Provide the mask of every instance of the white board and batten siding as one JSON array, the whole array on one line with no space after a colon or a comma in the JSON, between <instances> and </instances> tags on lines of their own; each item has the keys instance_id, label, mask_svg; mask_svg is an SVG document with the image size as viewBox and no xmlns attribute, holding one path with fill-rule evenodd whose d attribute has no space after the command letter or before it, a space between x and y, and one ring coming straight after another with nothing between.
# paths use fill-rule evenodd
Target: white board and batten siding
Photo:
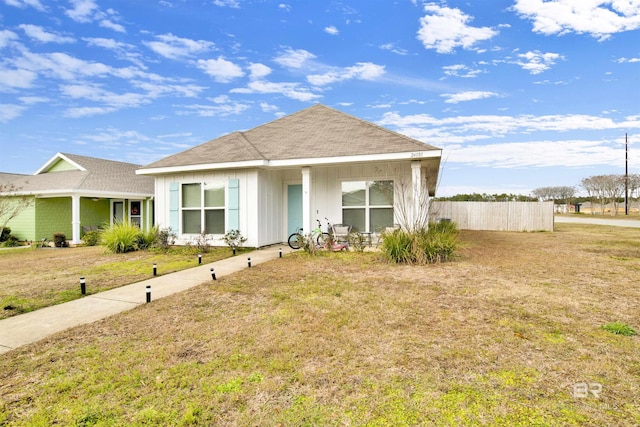
<instances>
[{"instance_id":1,"label":"white board and batten siding","mask_svg":"<svg viewBox=\"0 0 640 427\"><path fill-rule=\"evenodd\" d=\"M437 221L443 219L447 219L456 223L459 229L470 230L523 231L554 231L554 202L468 202L446 201L432 201L431 205L430 216L431 221Z\"/></svg>"},{"instance_id":2,"label":"white board and batten siding","mask_svg":"<svg viewBox=\"0 0 640 427\"><path fill-rule=\"evenodd\" d=\"M179 206L180 188L181 184L201 183L213 183L224 186L226 198L225 220L228 224L231 213L229 207L234 205L236 201L229 203L229 185L230 181L238 183L237 196L237 205L239 214L238 221L238 228L244 236L257 236L257 221L250 221L245 212L251 211L257 216L256 208L248 209L249 205L256 206L251 198L255 196L257 176L256 171L246 170L227 171L199 173L187 173L161 176L157 176L155 180L156 202L156 223L161 229L171 227L173 232L180 232L174 228L180 228L181 217L179 211L176 211L176 206ZM196 235L182 235L178 234L178 244L184 244L194 239ZM221 240L222 236L214 235L211 244L216 245L225 245ZM237 190L231 190L232 194ZM247 247L250 242L246 241Z\"/></svg>"}]
</instances>

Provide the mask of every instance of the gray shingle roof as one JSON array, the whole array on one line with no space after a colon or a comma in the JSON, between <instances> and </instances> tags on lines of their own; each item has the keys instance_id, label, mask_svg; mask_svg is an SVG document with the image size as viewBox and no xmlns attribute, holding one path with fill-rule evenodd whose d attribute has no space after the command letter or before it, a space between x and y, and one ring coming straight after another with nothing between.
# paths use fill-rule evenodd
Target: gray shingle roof
<instances>
[{"instance_id":1,"label":"gray shingle roof","mask_svg":"<svg viewBox=\"0 0 640 427\"><path fill-rule=\"evenodd\" d=\"M154 194L154 178L136 175L135 171L140 168L140 165L63 153L58 154L63 156L83 167L86 171L74 170L45 173L33 175L0 174L0 183L5 176L9 179L4 182L11 182L23 192L44 192L67 191L98 192L130 194Z\"/></svg>"},{"instance_id":2,"label":"gray shingle roof","mask_svg":"<svg viewBox=\"0 0 640 427\"><path fill-rule=\"evenodd\" d=\"M244 132L235 132L210 141L147 165L143 169L261 160L283 160L399 153L436 150L440 149L317 103L316 105Z\"/></svg>"}]
</instances>

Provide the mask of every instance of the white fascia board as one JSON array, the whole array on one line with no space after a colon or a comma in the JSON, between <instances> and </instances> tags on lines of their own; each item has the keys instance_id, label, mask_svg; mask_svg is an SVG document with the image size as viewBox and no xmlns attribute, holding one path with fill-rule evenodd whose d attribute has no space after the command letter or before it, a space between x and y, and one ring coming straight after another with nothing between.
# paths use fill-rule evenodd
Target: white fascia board
<instances>
[{"instance_id":1,"label":"white fascia board","mask_svg":"<svg viewBox=\"0 0 640 427\"><path fill-rule=\"evenodd\" d=\"M34 196L38 198L70 197L74 195L87 198L106 198L129 199L142 199L153 198L154 194L145 193L96 191L80 190L82 191L72 190L44 190L42 191L24 191L0 194L7 196Z\"/></svg>"},{"instance_id":2,"label":"white fascia board","mask_svg":"<svg viewBox=\"0 0 640 427\"><path fill-rule=\"evenodd\" d=\"M381 161L410 160L417 160L427 158L437 158L441 157L441 150L435 150L397 153L377 154L352 156L330 157L283 160L276 160L269 162L269 166L275 167L299 166L303 165L308 166L345 163L380 162Z\"/></svg>"},{"instance_id":3,"label":"white fascia board","mask_svg":"<svg viewBox=\"0 0 640 427\"><path fill-rule=\"evenodd\" d=\"M403 160L416 160L430 158L440 158L442 149L433 149L435 150L409 152L378 154L334 157L309 158L280 160L259 160L239 162L213 163L208 164L177 166L160 168L141 169L135 171L137 175L152 175L167 174L200 171L205 170L227 169L283 167L308 166L334 164L384 161Z\"/></svg>"},{"instance_id":4,"label":"white fascia board","mask_svg":"<svg viewBox=\"0 0 640 427\"><path fill-rule=\"evenodd\" d=\"M150 175L167 174L189 172L208 170L224 169L257 168L269 166L269 162L265 160L253 160L251 161L235 162L215 163L192 165L165 167L135 170L137 175Z\"/></svg>"}]
</instances>

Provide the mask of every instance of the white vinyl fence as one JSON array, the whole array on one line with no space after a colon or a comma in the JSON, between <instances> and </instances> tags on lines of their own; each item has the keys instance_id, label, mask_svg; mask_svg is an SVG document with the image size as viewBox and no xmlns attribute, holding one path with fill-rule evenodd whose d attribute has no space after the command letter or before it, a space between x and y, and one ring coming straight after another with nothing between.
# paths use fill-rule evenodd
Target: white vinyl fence
<instances>
[{"instance_id":1,"label":"white vinyl fence","mask_svg":"<svg viewBox=\"0 0 640 427\"><path fill-rule=\"evenodd\" d=\"M554 205L553 201L545 202L468 202L446 201L432 201L430 208L430 221L450 220L456 223L459 229L476 230L521 231L554 231Z\"/></svg>"}]
</instances>

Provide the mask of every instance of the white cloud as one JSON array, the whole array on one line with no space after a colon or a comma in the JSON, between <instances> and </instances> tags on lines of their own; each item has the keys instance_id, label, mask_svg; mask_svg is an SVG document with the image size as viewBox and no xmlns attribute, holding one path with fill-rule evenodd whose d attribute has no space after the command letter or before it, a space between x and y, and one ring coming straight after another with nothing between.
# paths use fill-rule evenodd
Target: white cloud
<instances>
[{"instance_id":1,"label":"white cloud","mask_svg":"<svg viewBox=\"0 0 640 427\"><path fill-rule=\"evenodd\" d=\"M543 53L539 51L531 51L518 55L519 60L513 62L534 75L539 74L549 69L555 64L557 60L564 60L563 56L556 53Z\"/></svg>"},{"instance_id":2,"label":"white cloud","mask_svg":"<svg viewBox=\"0 0 640 427\"><path fill-rule=\"evenodd\" d=\"M478 42L489 39L498 34L498 32L488 27L474 27L467 25L472 18L456 8L443 7L433 3L428 3L424 7L426 15L419 20L421 25L417 37L427 49L434 49L439 53L453 53L457 47L461 47L465 49L470 49Z\"/></svg>"},{"instance_id":3,"label":"white cloud","mask_svg":"<svg viewBox=\"0 0 640 427\"><path fill-rule=\"evenodd\" d=\"M400 55L408 55L409 52L405 49L403 49L396 47L394 43L385 43L387 44L380 45L379 48L383 50L387 50L397 54Z\"/></svg>"},{"instance_id":4,"label":"white cloud","mask_svg":"<svg viewBox=\"0 0 640 427\"><path fill-rule=\"evenodd\" d=\"M616 62L621 63L636 63L640 62L640 58L629 58L621 57L623 58L619 58Z\"/></svg>"},{"instance_id":5,"label":"white cloud","mask_svg":"<svg viewBox=\"0 0 640 427\"><path fill-rule=\"evenodd\" d=\"M272 72L271 68L263 64L259 63L251 63L249 67L250 73L250 78L253 79L259 79L265 77L270 74Z\"/></svg>"},{"instance_id":6,"label":"white cloud","mask_svg":"<svg viewBox=\"0 0 640 427\"><path fill-rule=\"evenodd\" d=\"M23 69L0 69L0 91L9 88L11 89L16 88L25 89L33 87L33 82L37 79L37 75L35 72Z\"/></svg>"},{"instance_id":7,"label":"white cloud","mask_svg":"<svg viewBox=\"0 0 640 427\"><path fill-rule=\"evenodd\" d=\"M0 104L0 123L7 123L12 120L22 115L22 113L26 110L25 106L10 104Z\"/></svg>"},{"instance_id":8,"label":"white cloud","mask_svg":"<svg viewBox=\"0 0 640 427\"><path fill-rule=\"evenodd\" d=\"M110 67L101 63L91 62L86 61L58 52L43 54L37 54L29 52L23 52L23 57L13 60L17 67L36 72L44 72L65 80L72 80L80 77L105 75L113 73L113 69Z\"/></svg>"},{"instance_id":9,"label":"white cloud","mask_svg":"<svg viewBox=\"0 0 640 427\"><path fill-rule=\"evenodd\" d=\"M214 48L214 43L206 40L195 40L177 37L170 33L156 36L159 41L144 41L143 43L152 50L163 57L171 59L177 59L183 57L187 57L196 54L207 52Z\"/></svg>"},{"instance_id":10,"label":"white cloud","mask_svg":"<svg viewBox=\"0 0 640 427\"><path fill-rule=\"evenodd\" d=\"M317 57L314 54L302 49L295 50L288 47L286 50L273 59L277 63L285 67L297 69L302 67L306 62Z\"/></svg>"},{"instance_id":11,"label":"white cloud","mask_svg":"<svg viewBox=\"0 0 640 427\"><path fill-rule=\"evenodd\" d=\"M292 11L291 10L291 6L287 4L281 3L278 6L279 9L288 12Z\"/></svg>"},{"instance_id":12,"label":"white cloud","mask_svg":"<svg viewBox=\"0 0 640 427\"><path fill-rule=\"evenodd\" d=\"M640 0L561 0L550 1L538 0L516 0L513 9L520 15L533 21L533 31L539 33L547 35L557 34L561 35L571 33L588 34L602 41L619 32L636 30L640 28Z\"/></svg>"},{"instance_id":13,"label":"white cloud","mask_svg":"<svg viewBox=\"0 0 640 427\"><path fill-rule=\"evenodd\" d=\"M358 63L353 66L327 72L328 73L307 76L307 80L312 84L317 86L321 86L350 79L370 80L374 80L382 76L385 72L385 67L383 66L367 62L368 63Z\"/></svg>"},{"instance_id":14,"label":"white cloud","mask_svg":"<svg viewBox=\"0 0 640 427\"><path fill-rule=\"evenodd\" d=\"M236 78L243 76L244 74L240 66L237 65L230 61L228 61L221 57L217 59L201 60L197 60L197 66L216 81L222 83L227 83Z\"/></svg>"},{"instance_id":15,"label":"white cloud","mask_svg":"<svg viewBox=\"0 0 640 427\"><path fill-rule=\"evenodd\" d=\"M13 6L21 8L32 7L40 11L45 11L44 7L39 0L4 0L7 5Z\"/></svg>"},{"instance_id":16,"label":"white cloud","mask_svg":"<svg viewBox=\"0 0 640 427\"><path fill-rule=\"evenodd\" d=\"M20 101L27 105L33 105L41 103L50 102L51 100L50 98L34 96L23 96L18 98Z\"/></svg>"},{"instance_id":17,"label":"white cloud","mask_svg":"<svg viewBox=\"0 0 640 427\"><path fill-rule=\"evenodd\" d=\"M117 32L124 33L126 32L125 27L121 25L116 23L111 20L107 19L104 19L100 21L99 26L105 28L107 28L113 30Z\"/></svg>"},{"instance_id":18,"label":"white cloud","mask_svg":"<svg viewBox=\"0 0 640 427\"><path fill-rule=\"evenodd\" d=\"M217 6L224 7L239 8L240 6L239 2L236 0L213 0L213 4Z\"/></svg>"},{"instance_id":19,"label":"white cloud","mask_svg":"<svg viewBox=\"0 0 640 427\"><path fill-rule=\"evenodd\" d=\"M469 101L488 98L498 96L498 94L492 92L484 91L466 91L453 94L443 94L440 96L447 98L444 103L449 103L456 104L460 102L464 102Z\"/></svg>"},{"instance_id":20,"label":"white cloud","mask_svg":"<svg viewBox=\"0 0 640 427\"><path fill-rule=\"evenodd\" d=\"M94 13L98 10L98 7L94 0L71 0L72 6L73 4L73 9L67 9L65 12L66 15L76 22L87 23L92 21Z\"/></svg>"},{"instance_id":21,"label":"white cloud","mask_svg":"<svg viewBox=\"0 0 640 427\"><path fill-rule=\"evenodd\" d=\"M110 107L117 108L129 108L139 106L143 104L147 104L152 100L147 94L137 93L125 93L119 94L104 89L98 85L94 84L75 84L73 85L63 85L60 89L62 94L74 99L81 99L88 100L105 104Z\"/></svg>"},{"instance_id":22,"label":"white cloud","mask_svg":"<svg viewBox=\"0 0 640 427\"><path fill-rule=\"evenodd\" d=\"M516 116L498 115L456 116L441 119L425 114L402 116L394 112L387 112L377 124L394 126L402 133L435 145L447 145L472 141L501 138L509 134L530 134L534 132L554 132L589 131L640 129L640 117L628 117L623 121L617 122L610 118L586 115L549 115L545 116L523 115Z\"/></svg>"},{"instance_id":23,"label":"white cloud","mask_svg":"<svg viewBox=\"0 0 640 427\"><path fill-rule=\"evenodd\" d=\"M142 55L136 51L137 47L133 45L106 38L84 38L83 40L90 46L95 46L110 50L110 51L114 52L117 58L127 60L135 64L141 69L145 69L146 67L142 60Z\"/></svg>"},{"instance_id":24,"label":"white cloud","mask_svg":"<svg viewBox=\"0 0 640 427\"><path fill-rule=\"evenodd\" d=\"M182 108L175 113L181 115L192 115L194 114L201 117L223 117L231 115L237 115L245 111L250 108L250 105L241 103L232 102L224 103L216 102L215 105L207 105L199 104L180 107Z\"/></svg>"},{"instance_id":25,"label":"white cloud","mask_svg":"<svg viewBox=\"0 0 640 427\"><path fill-rule=\"evenodd\" d=\"M24 24L18 25L25 33L29 37L40 42L45 43L74 43L75 39L71 37L63 36L53 33L45 31L42 27L34 25Z\"/></svg>"},{"instance_id":26,"label":"white cloud","mask_svg":"<svg viewBox=\"0 0 640 427\"><path fill-rule=\"evenodd\" d=\"M453 77L468 78L475 78L479 74L483 73L485 71L478 69L473 69L463 64L455 64L457 65L445 66L442 67L445 75Z\"/></svg>"},{"instance_id":27,"label":"white cloud","mask_svg":"<svg viewBox=\"0 0 640 427\"><path fill-rule=\"evenodd\" d=\"M67 109L64 113L64 116L70 118L77 118L108 114L113 112L118 109L111 107L75 107Z\"/></svg>"},{"instance_id":28,"label":"white cloud","mask_svg":"<svg viewBox=\"0 0 640 427\"><path fill-rule=\"evenodd\" d=\"M337 35L339 34L339 30L334 26L329 26L324 28L324 32L331 35Z\"/></svg>"},{"instance_id":29,"label":"white cloud","mask_svg":"<svg viewBox=\"0 0 640 427\"><path fill-rule=\"evenodd\" d=\"M260 105L261 110L266 113L275 113L279 111L279 107L274 105L269 104L265 102L261 102Z\"/></svg>"},{"instance_id":30,"label":"white cloud","mask_svg":"<svg viewBox=\"0 0 640 427\"><path fill-rule=\"evenodd\" d=\"M12 41L20 39L19 38L19 36L15 33L11 31L7 30L4 30L0 31L0 48L3 48L9 45Z\"/></svg>"},{"instance_id":31,"label":"white cloud","mask_svg":"<svg viewBox=\"0 0 640 427\"><path fill-rule=\"evenodd\" d=\"M281 94L289 98L305 102L312 101L320 98L320 95L312 93L309 89L304 87L298 83L290 83L286 82L280 83L276 83L260 80L250 81L247 87L243 88L235 88L230 90L231 93L253 94L257 93L262 94Z\"/></svg>"}]
</instances>

